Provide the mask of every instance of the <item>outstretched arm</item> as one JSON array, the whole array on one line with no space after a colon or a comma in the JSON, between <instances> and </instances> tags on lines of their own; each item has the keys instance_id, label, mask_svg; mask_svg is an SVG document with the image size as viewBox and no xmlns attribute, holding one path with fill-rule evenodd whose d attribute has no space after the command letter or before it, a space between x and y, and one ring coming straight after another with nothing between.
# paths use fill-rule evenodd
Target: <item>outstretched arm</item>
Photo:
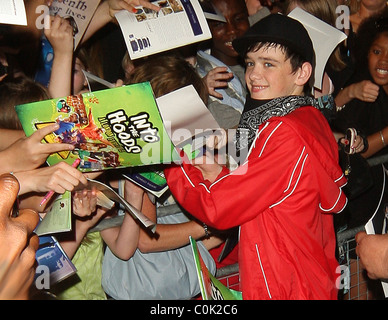
<instances>
[{"instance_id":1,"label":"outstretched arm","mask_svg":"<svg viewBox=\"0 0 388 320\"><path fill-rule=\"evenodd\" d=\"M54 124L38 130L29 137L26 137L23 133L23 137L14 142L0 152L0 161L2 164L0 168L0 173L25 171L35 169L44 163L49 155L61 151L70 151L74 149L74 146L70 144L56 143L41 143L44 137L59 128L59 124ZM5 135L1 135L5 131L0 131L0 140L9 138Z\"/></svg>"},{"instance_id":2,"label":"outstretched arm","mask_svg":"<svg viewBox=\"0 0 388 320\"><path fill-rule=\"evenodd\" d=\"M125 213L124 219L122 225L119 227L112 228L101 231L101 235L106 243L114 254L120 258L120 259L127 260L132 257L137 248L139 236L140 228L136 221L132 217L129 213ZM144 205L148 198L143 189L130 182L125 179L124 192L125 199L133 206L140 211L147 211L147 210Z\"/></svg>"},{"instance_id":3,"label":"outstretched arm","mask_svg":"<svg viewBox=\"0 0 388 320\"><path fill-rule=\"evenodd\" d=\"M53 48L54 53L54 57L48 89L52 98L58 98L67 96L71 94L72 63L74 46L73 29L68 20L65 19L58 16L50 17L50 24L48 28L44 30L45 35L49 41Z\"/></svg>"},{"instance_id":4,"label":"outstretched arm","mask_svg":"<svg viewBox=\"0 0 388 320\"><path fill-rule=\"evenodd\" d=\"M101 2L96 11L83 37L82 42L84 42L89 39L92 35L107 24L111 22L115 21L115 14L122 10L127 10L132 12L136 12L135 6L141 6L157 11L161 10L157 5L152 4L147 0L106 0Z\"/></svg>"}]
</instances>

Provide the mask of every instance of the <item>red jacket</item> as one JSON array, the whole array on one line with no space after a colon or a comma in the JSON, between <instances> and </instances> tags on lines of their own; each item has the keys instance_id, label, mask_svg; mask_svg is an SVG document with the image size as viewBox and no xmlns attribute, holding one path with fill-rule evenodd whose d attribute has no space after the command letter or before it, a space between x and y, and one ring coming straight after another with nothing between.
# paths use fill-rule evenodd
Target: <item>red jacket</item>
<instances>
[{"instance_id":1,"label":"red jacket","mask_svg":"<svg viewBox=\"0 0 388 320\"><path fill-rule=\"evenodd\" d=\"M336 245L332 213L341 211L348 201L340 188L346 184L346 180L338 164L338 147L328 124L320 112L312 107L302 107L283 117L275 117L260 125L246 162L231 173L224 169L214 183L204 181L201 172L196 168L188 164L168 168L165 172L169 187L180 204L200 220L219 229L226 229L240 225L239 260L242 293L244 299L337 299L337 290L335 284L338 277L335 250Z\"/></svg>"}]
</instances>

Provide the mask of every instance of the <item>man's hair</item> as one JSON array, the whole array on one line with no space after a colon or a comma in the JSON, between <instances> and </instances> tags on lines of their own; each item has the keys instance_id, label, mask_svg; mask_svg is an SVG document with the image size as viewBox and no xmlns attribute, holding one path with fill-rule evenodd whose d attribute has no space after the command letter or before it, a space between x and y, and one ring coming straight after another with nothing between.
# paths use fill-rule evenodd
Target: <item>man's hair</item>
<instances>
[{"instance_id":1,"label":"man's hair","mask_svg":"<svg viewBox=\"0 0 388 320\"><path fill-rule=\"evenodd\" d=\"M280 49L284 54L285 56L285 60L290 60L290 61L292 68L292 72L295 73L299 67L303 66L302 65L306 60L301 57L301 55L295 53L288 47L281 44L275 43L264 42L260 42L253 44L247 48L247 53L250 52L255 52L263 48L265 49L272 48Z\"/></svg>"}]
</instances>

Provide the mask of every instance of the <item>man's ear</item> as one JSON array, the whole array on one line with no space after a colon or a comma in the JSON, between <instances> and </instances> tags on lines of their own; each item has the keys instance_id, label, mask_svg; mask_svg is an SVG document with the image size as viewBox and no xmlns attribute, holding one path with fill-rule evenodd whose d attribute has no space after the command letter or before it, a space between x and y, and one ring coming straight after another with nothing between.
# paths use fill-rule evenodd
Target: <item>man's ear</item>
<instances>
[{"instance_id":1,"label":"man's ear","mask_svg":"<svg viewBox=\"0 0 388 320\"><path fill-rule=\"evenodd\" d=\"M298 76L295 83L298 85L303 86L308 82L311 76L312 72L312 65L308 62L304 62L301 67L300 67Z\"/></svg>"}]
</instances>

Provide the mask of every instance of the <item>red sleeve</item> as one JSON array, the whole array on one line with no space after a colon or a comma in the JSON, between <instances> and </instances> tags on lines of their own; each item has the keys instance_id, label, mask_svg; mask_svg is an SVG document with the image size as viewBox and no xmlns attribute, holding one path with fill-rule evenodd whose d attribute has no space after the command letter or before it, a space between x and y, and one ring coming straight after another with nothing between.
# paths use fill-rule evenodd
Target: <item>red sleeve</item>
<instances>
[{"instance_id":1,"label":"red sleeve","mask_svg":"<svg viewBox=\"0 0 388 320\"><path fill-rule=\"evenodd\" d=\"M290 130L283 124L275 123L261 133L248 157L248 161L231 173L224 170L213 184L204 182L201 171L189 164L172 167L165 170L167 181L172 192L177 201L189 212L200 220L218 229L228 229L242 224L254 218L259 213L267 209L272 205L280 201L299 183L298 178L303 171L305 164L306 151L300 139L295 135L290 135Z\"/></svg>"}]
</instances>

